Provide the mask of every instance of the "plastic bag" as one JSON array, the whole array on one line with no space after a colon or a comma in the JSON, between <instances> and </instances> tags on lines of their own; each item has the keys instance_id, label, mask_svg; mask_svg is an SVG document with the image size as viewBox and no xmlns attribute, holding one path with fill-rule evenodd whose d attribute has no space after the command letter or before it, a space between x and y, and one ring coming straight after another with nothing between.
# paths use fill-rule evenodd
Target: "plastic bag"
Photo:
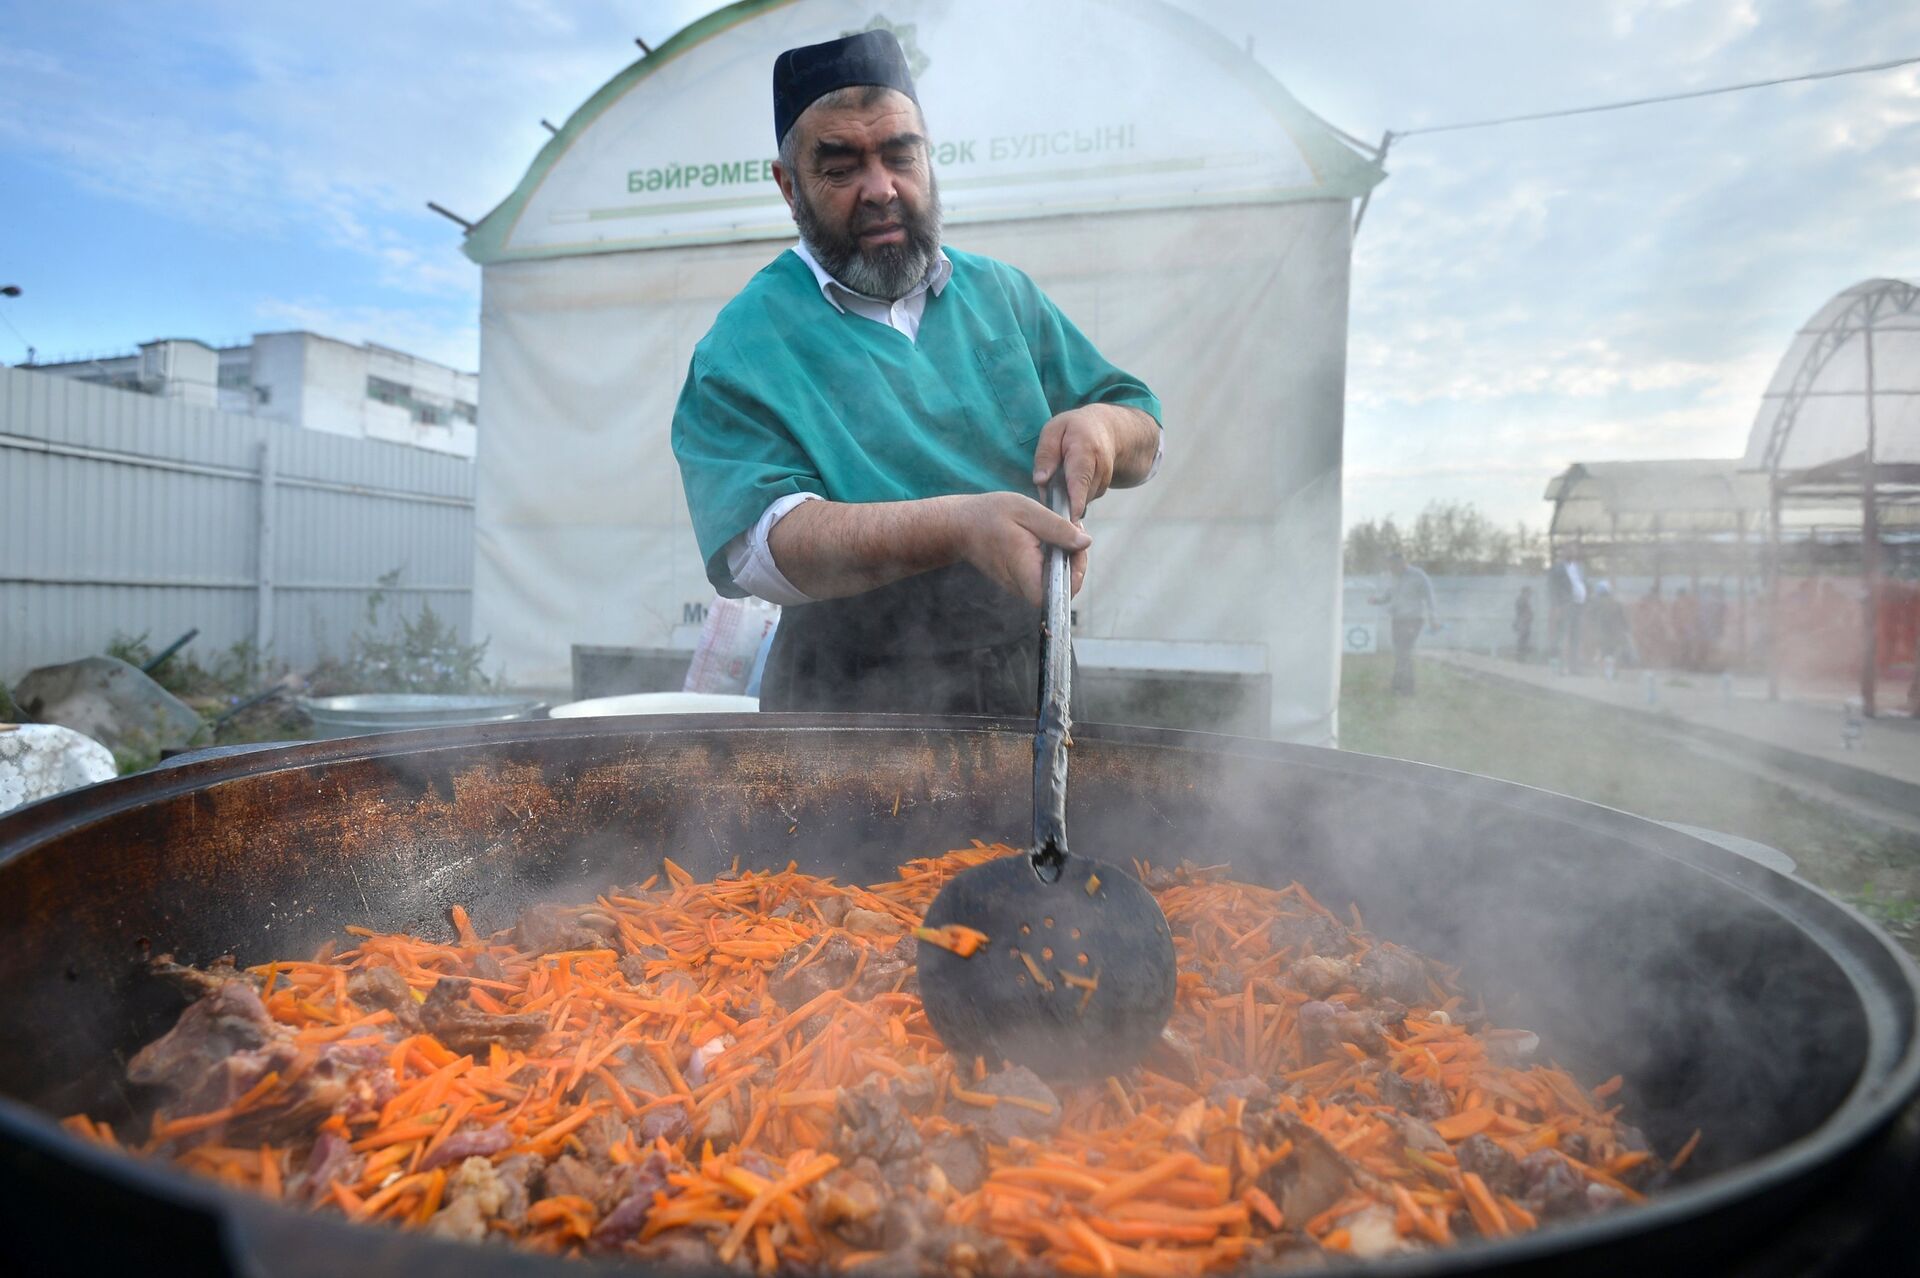
<instances>
[{"instance_id":1,"label":"plastic bag","mask_svg":"<svg viewBox=\"0 0 1920 1278\"><path fill-rule=\"evenodd\" d=\"M756 598L730 599L716 597L708 610L682 690L687 692L744 694L763 644L778 623L781 609Z\"/></svg>"}]
</instances>

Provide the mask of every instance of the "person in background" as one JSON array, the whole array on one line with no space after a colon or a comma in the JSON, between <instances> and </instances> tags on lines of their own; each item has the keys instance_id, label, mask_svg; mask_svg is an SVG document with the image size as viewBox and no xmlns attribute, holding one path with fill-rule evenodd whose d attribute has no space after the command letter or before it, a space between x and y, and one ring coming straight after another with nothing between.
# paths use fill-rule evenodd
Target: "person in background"
<instances>
[{"instance_id":1,"label":"person in background","mask_svg":"<svg viewBox=\"0 0 1920 1278\"><path fill-rule=\"evenodd\" d=\"M1612 591L1610 582L1603 580L1594 584L1588 628L1593 635L1596 654L1604 661L1611 660L1617 666L1634 664L1634 652L1627 612Z\"/></svg>"},{"instance_id":2,"label":"person in background","mask_svg":"<svg viewBox=\"0 0 1920 1278\"><path fill-rule=\"evenodd\" d=\"M1633 607L1632 629L1637 654L1641 663L1649 667L1666 667L1671 665L1673 644L1667 602L1662 595L1658 582Z\"/></svg>"},{"instance_id":3,"label":"person in background","mask_svg":"<svg viewBox=\"0 0 1920 1278\"><path fill-rule=\"evenodd\" d=\"M1393 576L1386 593L1369 599L1370 604L1389 606L1394 657L1392 691L1397 695L1410 696L1415 692L1414 649L1423 629L1430 627L1438 631L1437 606L1430 577L1421 569L1409 563L1400 551L1390 553L1389 564Z\"/></svg>"},{"instance_id":4,"label":"person in background","mask_svg":"<svg viewBox=\"0 0 1920 1278\"><path fill-rule=\"evenodd\" d=\"M1698 601L1685 586L1677 590L1671 609L1670 617L1675 649L1675 665L1684 670L1696 670L1700 668L1699 619Z\"/></svg>"},{"instance_id":5,"label":"person in background","mask_svg":"<svg viewBox=\"0 0 1920 1278\"><path fill-rule=\"evenodd\" d=\"M1726 665L1721 651L1726 628L1728 609L1724 589L1718 583L1710 583L1701 589L1698 612L1698 650L1700 669L1710 672L1718 671Z\"/></svg>"},{"instance_id":6,"label":"person in background","mask_svg":"<svg viewBox=\"0 0 1920 1278\"><path fill-rule=\"evenodd\" d=\"M1512 626L1516 643L1516 660L1523 664L1530 661L1532 653L1532 636L1534 617L1531 586L1523 586L1517 595Z\"/></svg>"},{"instance_id":7,"label":"person in background","mask_svg":"<svg viewBox=\"0 0 1920 1278\"><path fill-rule=\"evenodd\" d=\"M1564 672L1575 673L1580 666L1583 622L1588 595L1581 563L1573 550L1562 548L1555 551L1555 561L1548 575L1549 595L1554 614L1553 633L1550 642L1550 655L1559 655Z\"/></svg>"}]
</instances>

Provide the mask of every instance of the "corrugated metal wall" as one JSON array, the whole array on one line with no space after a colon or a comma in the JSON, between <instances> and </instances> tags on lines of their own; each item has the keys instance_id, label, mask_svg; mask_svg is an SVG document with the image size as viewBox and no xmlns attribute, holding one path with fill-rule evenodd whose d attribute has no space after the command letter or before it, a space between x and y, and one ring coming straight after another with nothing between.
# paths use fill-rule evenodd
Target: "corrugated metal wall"
<instances>
[{"instance_id":1,"label":"corrugated metal wall","mask_svg":"<svg viewBox=\"0 0 1920 1278\"><path fill-rule=\"evenodd\" d=\"M231 645L265 636L270 659L299 669L343 652L381 575L399 568L399 585L388 597L410 616L427 602L464 635L470 630L474 476L471 462L402 446L334 436L18 369L0 368L0 678L10 682L33 667L102 651L114 634L146 635L156 650L194 626L201 632L189 651L206 665ZM263 462L273 481L262 486Z\"/></svg>"}]
</instances>

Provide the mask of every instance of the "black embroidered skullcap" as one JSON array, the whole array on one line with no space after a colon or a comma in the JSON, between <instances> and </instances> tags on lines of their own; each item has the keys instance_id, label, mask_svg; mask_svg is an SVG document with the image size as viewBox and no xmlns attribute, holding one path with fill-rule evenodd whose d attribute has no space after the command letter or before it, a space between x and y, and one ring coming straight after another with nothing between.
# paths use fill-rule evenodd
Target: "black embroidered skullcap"
<instances>
[{"instance_id":1,"label":"black embroidered skullcap","mask_svg":"<svg viewBox=\"0 0 1920 1278\"><path fill-rule=\"evenodd\" d=\"M773 90L776 143L782 142L796 120L814 102L837 89L874 84L897 90L917 102L917 95L904 52L895 37L886 30L870 30L823 43L787 50L777 57L773 72Z\"/></svg>"}]
</instances>

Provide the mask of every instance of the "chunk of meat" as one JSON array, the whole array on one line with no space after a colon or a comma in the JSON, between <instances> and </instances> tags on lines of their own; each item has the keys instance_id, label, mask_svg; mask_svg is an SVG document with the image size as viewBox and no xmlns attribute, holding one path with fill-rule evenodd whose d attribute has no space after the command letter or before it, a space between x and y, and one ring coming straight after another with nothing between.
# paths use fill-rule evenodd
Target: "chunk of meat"
<instances>
[{"instance_id":1,"label":"chunk of meat","mask_svg":"<svg viewBox=\"0 0 1920 1278\"><path fill-rule=\"evenodd\" d=\"M1454 1150L1460 1171L1477 1173L1491 1190L1498 1194L1519 1195L1525 1187L1519 1161L1490 1137L1484 1134L1476 1134L1462 1141Z\"/></svg>"},{"instance_id":2,"label":"chunk of meat","mask_svg":"<svg viewBox=\"0 0 1920 1278\"><path fill-rule=\"evenodd\" d=\"M1542 1149L1529 1154L1517 1164L1522 1180L1520 1200L1527 1209L1543 1219L1573 1217L1588 1214L1595 1205L1587 1193L1589 1181L1557 1151Z\"/></svg>"},{"instance_id":3,"label":"chunk of meat","mask_svg":"<svg viewBox=\"0 0 1920 1278\"><path fill-rule=\"evenodd\" d=\"M484 1056L492 1044L523 1049L530 1047L547 1032L547 1018L538 1014L498 1014L483 1012L468 1000L469 983L462 978L442 977L429 992L419 1009L422 1027L450 1050L460 1054Z\"/></svg>"},{"instance_id":4,"label":"chunk of meat","mask_svg":"<svg viewBox=\"0 0 1920 1278\"><path fill-rule=\"evenodd\" d=\"M504 1124L496 1123L486 1127L465 1129L453 1133L422 1159L419 1170L428 1171L438 1167L460 1163L471 1157L490 1157L511 1147L514 1142L511 1134Z\"/></svg>"},{"instance_id":5,"label":"chunk of meat","mask_svg":"<svg viewBox=\"0 0 1920 1278\"><path fill-rule=\"evenodd\" d=\"M936 1135L925 1142L924 1153L927 1160L939 1168L949 1185L960 1193L971 1193L984 1183L988 1168L986 1144L977 1131L963 1130Z\"/></svg>"},{"instance_id":6,"label":"chunk of meat","mask_svg":"<svg viewBox=\"0 0 1920 1278\"><path fill-rule=\"evenodd\" d=\"M626 1166L616 1181L617 1202L599 1221L589 1242L591 1248L600 1252L616 1248L634 1239L645 1225L654 1205L654 1195L666 1189L668 1164L657 1151L640 1164Z\"/></svg>"},{"instance_id":7,"label":"chunk of meat","mask_svg":"<svg viewBox=\"0 0 1920 1278\"><path fill-rule=\"evenodd\" d=\"M540 1156L532 1154L518 1154L500 1161L494 1168L505 1196L497 1215L499 1219L516 1227L523 1223L532 1199L531 1187L544 1169L546 1160Z\"/></svg>"},{"instance_id":8,"label":"chunk of meat","mask_svg":"<svg viewBox=\"0 0 1920 1278\"><path fill-rule=\"evenodd\" d=\"M855 1248L876 1249L880 1239L880 1219L888 1198L887 1187L876 1164L869 1161L840 1166L817 1181L810 1192L810 1218Z\"/></svg>"},{"instance_id":9,"label":"chunk of meat","mask_svg":"<svg viewBox=\"0 0 1920 1278\"><path fill-rule=\"evenodd\" d=\"M358 1179L364 1159L353 1153L348 1142L333 1132L323 1132L313 1144L303 1169L290 1176L286 1188L287 1196L296 1202L318 1203L328 1195L336 1182L351 1182Z\"/></svg>"},{"instance_id":10,"label":"chunk of meat","mask_svg":"<svg viewBox=\"0 0 1920 1278\"><path fill-rule=\"evenodd\" d=\"M203 968L180 963L169 953L151 957L146 966L149 973L171 983L190 999L199 1000L228 982L237 981L258 985L257 979L239 970L232 955L221 956Z\"/></svg>"},{"instance_id":11,"label":"chunk of meat","mask_svg":"<svg viewBox=\"0 0 1920 1278\"><path fill-rule=\"evenodd\" d=\"M1305 1221L1334 1205L1352 1189L1352 1182L1345 1160L1323 1142L1300 1142L1289 1156L1263 1174L1261 1184L1288 1221Z\"/></svg>"},{"instance_id":12,"label":"chunk of meat","mask_svg":"<svg viewBox=\"0 0 1920 1278\"><path fill-rule=\"evenodd\" d=\"M380 1048L371 1044L323 1046L306 1069L298 1069L300 1052L290 1045L276 1044L266 1050L283 1059L274 1065L288 1081L260 1107L238 1117L229 1125L228 1138L257 1142L277 1142L301 1136L335 1113L350 1118L376 1111L399 1091Z\"/></svg>"},{"instance_id":13,"label":"chunk of meat","mask_svg":"<svg viewBox=\"0 0 1920 1278\"><path fill-rule=\"evenodd\" d=\"M830 926L837 927L843 923L847 914L853 907L851 900L842 893L835 892L818 897L813 903L825 923Z\"/></svg>"},{"instance_id":14,"label":"chunk of meat","mask_svg":"<svg viewBox=\"0 0 1920 1278\"><path fill-rule=\"evenodd\" d=\"M1149 1050L1145 1062L1148 1067L1176 1081L1190 1085L1197 1084L1202 1076L1198 1052L1192 1043L1180 1032L1169 1025L1163 1028L1160 1037Z\"/></svg>"},{"instance_id":15,"label":"chunk of meat","mask_svg":"<svg viewBox=\"0 0 1920 1278\"><path fill-rule=\"evenodd\" d=\"M613 1183L611 1178L574 1156L567 1154L559 1157L545 1168L540 1196L544 1198L573 1195L593 1203L597 1212L604 1212L613 1205Z\"/></svg>"},{"instance_id":16,"label":"chunk of meat","mask_svg":"<svg viewBox=\"0 0 1920 1278\"><path fill-rule=\"evenodd\" d=\"M660 1098L673 1092L674 1087L657 1061L645 1049L629 1045L623 1045L615 1050L606 1063L610 1071L626 1090L648 1100Z\"/></svg>"},{"instance_id":17,"label":"chunk of meat","mask_svg":"<svg viewBox=\"0 0 1920 1278\"><path fill-rule=\"evenodd\" d=\"M835 1146L848 1161L864 1157L883 1165L920 1156L923 1143L919 1133L891 1089L883 1083L867 1083L859 1087L841 1090L836 1108Z\"/></svg>"},{"instance_id":18,"label":"chunk of meat","mask_svg":"<svg viewBox=\"0 0 1920 1278\"><path fill-rule=\"evenodd\" d=\"M617 965L619 971L636 987L644 986L649 980L648 969L650 964L666 961L672 957L669 951L659 946L647 945L619 959Z\"/></svg>"},{"instance_id":19,"label":"chunk of meat","mask_svg":"<svg viewBox=\"0 0 1920 1278\"><path fill-rule=\"evenodd\" d=\"M767 990L783 1010L792 1011L828 990L844 987L851 979L860 957L859 947L839 933L834 933L823 943L816 939L803 942L789 949L768 975Z\"/></svg>"},{"instance_id":20,"label":"chunk of meat","mask_svg":"<svg viewBox=\"0 0 1920 1278\"><path fill-rule=\"evenodd\" d=\"M851 935L874 938L896 938L903 935L906 929L904 924L892 914L855 907L848 910L840 925Z\"/></svg>"},{"instance_id":21,"label":"chunk of meat","mask_svg":"<svg viewBox=\"0 0 1920 1278\"><path fill-rule=\"evenodd\" d=\"M1262 1105L1271 1100L1272 1090L1267 1081L1251 1075L1234 1079L1224 1080L1214 1085L1208 1094L1209 1104L1225 1110L1235 1098L1255 1106Z\"/></svg>"},{"instance_id":22,"label":"chunk of meat","mask_svg":"<svg viewBox=\"0 0 1920 1278\"><path fill-rule=\"evenodd\" d=\"M506 1182L487 1159L478 1156L465 1159L447 1179L442 1206L426 1227L429 1234L461 1241L478 1242L486 1237L488 1221L500 1213L509 1200L510 1192Z\"/></svg>"},{"instance_id":23,"label":"chunk of meat","mask_svg":"<svg viewBox=\"0 0 1920 1278\"><path fill-rule=\"evenodd\" d=\"M708 1081L713 1062L735 1044L736 1040L732 1035L723 1033L703 1043L691 1052L684 1070L685 1077L690 1086L697 1089Z\"/></svg>"},{"instance_id":24,"label":"chunk of meat","mask_svg":"<svg viewBox=\"0 0 1920 1278\"><path fill-rule=\"evenodd\" d=\"M1427 968L1423 960L1412 952L1391 943L1379 942L1369 949L1357 966L1355 978L1361 991L1376 998L1389 998L1408 1005L1432 1005Z\"/></svg>"},{"instance_id":25,"label":"chunk of meat","mask_svg":"<svg viewBox=\"0 0 1920 1278\"><path fill-rule=\"evenodd\" d=\"M1354 944L1349 929L1324 913L1310 912L1278 915L1269 925L1269 940L1273 948L1289 948L1296 958L1315 955L1339 958L1351 954Z\"/></svg>"},{"instance_id":26,"label":"chunk of meat","mask_svg":"<svg viewBox=\"0 0 1920 1278\"><path fill-rule=\"evenodd\" d=\"M692 1124L685 1106L674 1105L650 1111L640 1118L640 1132L642 1141L651 1142L662 1139L671 1143L676 1142L686 1135Z\"/></svg>"},{"instance_id":27,"label":"chunk of meat","mask_svg":"<svg viewBox=\"0 0 1920 1278\"><path fill-rule=\"evenodd\" d=\"M1061 1123L1061 1106L1053 1091L1031 1070L1023 1066L1012 1066L992 1074L968 1091L1000 1097L1015 1097L1044 1107L1044 1111L1027 1105L997 1103L989 1108L961 1102L950 1105L948 1112L953 1121L973 1126L992 1144L1004 1144L1013 1138L1040 1139L1056 1130Z\"/></svg>"},{"instance_id":28,"label":"chunk of meat","mask_svg":"<svg viewBox=\"0 0 1920 1278\"><path fill-rule=\"evenodd\" d=\"M740 1134L740 1124L729 1099L723 1098L709 1106L702 1121L698 1124L697 1135L700 1140L712 1143L716 1150L723 1150L731 1146Z\"/></svg>"},{"instance_id":29,"label":"chunk of meat","mask_svg":"<svg viewBox=\"0 0 1920 1278\"><path fill-rule=\"evenodd\" d=\"M909 992L917 991L917 968L902 952L904 947L896 945L889 950L873 950L858 978L848 990L848 998L855 1002L865 1002L880 994L892 992L897 985Z\"/></svg>"},{"instance_id":30,"label":"chunk of meat","mask_svg":"<svg viewBox=\"0 0 1920 1278\"><path fill-rule=\"evenodd\" d=\"M264 1061L256 1068L237 1070L229 1066L230 1059L283 1039L288 1032L273 1022L253 985L237 979L215 982L204 996L187 1007L171 1030L138 1051L128 1063L128 1078L135 1084L160 1088L170 1093L171 1102L179 1112L196 1113L226 1105L273 1066Z\"/></svg>"},{"instance_id":31,"label":"chunk of meat","mask_svg":"<svg viewBox=\"0 0 1920 1278\"><path fill-rule=\"evenodd\" d=\"M1386 1049L1384 1028L1372 1013L1348 1008L1340 1004L1311 1000L1302 1004L1297 1013L1302 1049L1309 1061L1317 1061L1343 1054L1340 1043L1351 1043L1376 1056Z\"/></svg>"},{"instance_id":32,"label":"chunk of meat","mask_svg":"<svg viewBox=\"0 0 1920 1278\"><path fill-rule=\"evenodd\" d=\"M1289 1116L1274 1115L1274 1122L1293 1144L1292 1154L1262 1173L1258 1184L1274 1201L1288 1222L1303 1222L1327 1210L1358 1185L1373 1188L1374 1180L1352 1163L1315 1128Z\"/></svg>"},{"instance_id":33,"label":"chunk of meat","mask_svg":"<svg viewBox=\"0 0 1920 1278\"><path fill-rule=\"evenodd\" d=\"M356 1005L365 1008L386 1010L392 1014L396 1023L410 1030L419 1028L419 1001L414 998L412 988L395 968L382 965L365 968L354 973L347 980L347 994Z\"/></svg>"},{"instance_id":34,"label":"chunk of meat","mask_svg":"<svg viewBox=\"0 0 1920 1278\"><path fill-rule=\"evenodd\" d=\"M1348 1253L1360 1260L1378 1259L1409 1248L1395 1226L1396 1214L1394 1209L1380 1204L1371 1204L1337 1219L1337 1227L1347 1229L1349 1236Z\"/></svg>"},{"instance_id":35,"label":"chunk of meat","mask_svg":"<svg viewBox=\"0 0 1920 1278\"><path fill-rule=\"evenodd\" d=\"M1448 1143L1430 1124L1408 1114L1399 1114L1392 1117L1409 1147L1427 1153L1450 1151Z\"/></svg>"},{"instance_id":36,"label":"chunk of meat","mask_svg":"<svg viewBox=\"0 0 1920 1278\"><path fill-rule=\"evenodd\" d=\"M684 1270L693 1273L708 1274L729 1272L747 1274L753 1272L747 1249L737 1254L731 1266L720 1261L713 1241L689 1229L672 1229L644 1242L629 1242L621 1251L622 1257L657 1266L664 1271Z\"/></svg>"},{"instance_id":37,"label":"chunk of meat","mask_svg":"<svg viewBox=\"0 0 1920 1278\"><path fill-rule=\"evenodd\" d=\"M515 929L515 938L519 948L538 954L607 948L609 938L580 920L580 911L554 904L541 903L530 906L522 912Z\"/></svg>"},{"instance_id":38,"label":"chunk of meat","mask_svg":"<svg viewBox=\"0 0 1920 1278\"><path fill-rule=\"evenodd\" d=\"M1295 961L1288 969L1288 980L1312 999L1319 1000L1350 984L1353 979L1353 965L1344 960L1312 954Z\"/></svg>"}]
</instances>

